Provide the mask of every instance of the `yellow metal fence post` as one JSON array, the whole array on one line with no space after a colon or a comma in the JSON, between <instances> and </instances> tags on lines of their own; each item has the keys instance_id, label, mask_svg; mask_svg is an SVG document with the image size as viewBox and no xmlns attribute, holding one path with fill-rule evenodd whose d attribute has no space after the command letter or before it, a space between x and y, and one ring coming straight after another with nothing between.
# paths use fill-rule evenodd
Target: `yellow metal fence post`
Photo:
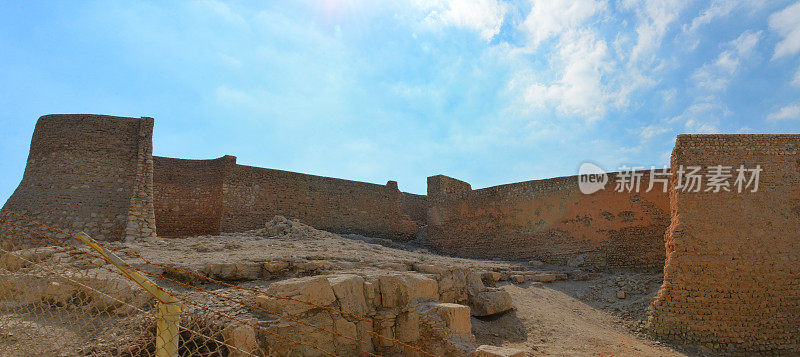
<instances>
[{"instance_id":1,"label":"yellow metal fence post","mask_svg":"<svg viewBox=\"0 0 800 357\"><path fill-rule=\"evenodd\" d=\"M165 303L159 302L157 306L158 310L157 315L156 357L173 357L178 356L179 337L178 332L180 315L182 310L180 304L172 303Z\"/></svg>"},{"instance_id":2,"label":"yellow metal fence post","mask_svg":"<svg viewBox=\"0 0 800 357\"><path fill-rule=\"evenodd\" d=\"M180 301L137 272L121 259L100 245L85 233L81 232L75 237L88 245L97 252L107 261L113 265L118 269L126 276L141 287L158 301L157 310L156 357L178 357L179 335L179 322L182 309Z\"/></svg>"}]
</instances>

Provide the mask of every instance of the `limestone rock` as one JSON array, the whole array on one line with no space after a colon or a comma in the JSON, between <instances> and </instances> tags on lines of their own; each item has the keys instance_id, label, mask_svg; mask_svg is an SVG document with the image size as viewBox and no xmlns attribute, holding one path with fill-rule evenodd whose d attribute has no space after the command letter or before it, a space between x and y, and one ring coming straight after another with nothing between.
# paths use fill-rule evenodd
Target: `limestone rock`
<instances>
[{"instance_id":1,"label":"limestone rock","mask_svg":"<svg viewBox=\"0 0 800 357\"><path fill-rule=\"evenodd\" d=\"M280 281L274 283L269 286L266 291L267 293L275 296L295 299L296 301L275 298L270 296L262 295L256 297L256 304L276 313L285 313L291 315L295 315L302 314L317 307L302 302L309 303L320 306L326 306L332 304L336 299L335 295L326 277L322 276L313 276L311 277L297 278Z\"/></svg>"},{"instance_id":2,"label":"limestone rock","mask_svg":"<svg viewBox=\"0 0 800 357\"><path fill-rule=\"evenodd\" d=\"M412 343L418 340L420 337L419 323L420 325L419 313L415 310L410 310L397 316L396 321L396 328L397 334L396 338L405 343Z\"/></svg>"},{"instance_id":3,"label":"limestone rock","mask_svg":"<svg viewBox=\"0 0 800 357\"><path fill-rule=\"evenodd\" d=\"M272 262L267 262L263 263L263 267L265 271L270 273L273 274L280 272L289 268L289 263L285 261L270 261Z\"/></svg>"},{"instance_id":4,"label":"limestone rock","mask_svg":"<svg viewBox=\"0 0 800 357\"><path fill-rule=\"evenodd\" d=\"M422 273L433 274L441 275L446 273L448 269L445 267L437 265L426 263L414 263L413 268L414 270Z\"/></svg>"},{"instance_id":5,"label":"limestone rock","mask_svg":"<svg viewBox=\"0 0 800 357\"><path fill-rule=\"evenodd\" d=\"M526 355L524 351L519 350L511 348L493 346L489 345L480 345L469 357L525 357Z\"/></svg>"},{"instance_id":6,"label":"limestone rock","mask_svg":"<svg viewBox=\"0 0 800 357\"><path fill-rule=\"evenodd\" d=\"M259 333L259 338L263 344L268 345L271 351L277 351L266 355L292 356L311 356L318 357L327 356L324 353L310 346L312 346L330 351L336 340L341 338L330 333L322 331L314 327L299 324L292 322L287 322L281 321L267 327L268 330L278 335L291 337L301 339L306 345L300 345L280 338L274 335ZM328 311L322 310L299 319L307 324L315 326L328 331L335 331L334 320ZM361 355L359 354L342 354L345 355Z\"/></svg>"},{"instance_id":7,"label":"limestone rock","mask_svg":"<svg viewBox=\"0 0 800 357\"><path fill-rule=\"evenodd\" d=\"M352 340L359 338L356 324L339 316L334 318L334 326L335 332L340 334L345 337L336 336L335 339L337 351L337 354L342 355L357 355L361 346L359 342Z\"/></svg>"},{"instance_id":8,"label":"limestone rock","mask_svg":"<svg viewBox=\"0 0 800 357\"><path fill-rule=\"evenodd\" d=\"M448 328L455 334L471 334L470 308L466 306L452 303L437 303L431 306L437 312Z\"/></svg>"},{"instance_id":9,"label":"limestone rock","mask_svg":"<svg viewBox=\"0 0 800 357\"><path fill-rule=\"evenodd\" d=\"M475 293L470 296L470 301L471 312L473 316L486 316L501 313L509 310L513 308L513 304L510 294L504 290L500 289L493 289Z\"/></svg>"},{"instance_id":10,"label":"limestone rock","mask_svg":"<svg viewBox=\"0 0 800 357\"><path fill-rule=\"evenodd\" d=\"M484 285L489 286L495 286L496 283L501 280L501 274L497 272L496 272L486 271L488 272L483 272L481 275L481 279Z\"/></svg>"},{"instance_id":11,"label":"limestone rock","mask_svg":"<svg viewBox=\"0 0 800 357\"><path fill-rule=\"evenodd\" d=\"M391 274L383 275L378 278L382 307L388 308L406 305L410 302L416 300L438 299L438 289L436 281L424 275L416 273L403 273L399 274Z\"/></svg>"},{"instance_id":12,"label":"limestone rock","mask_svg":"<svg viewBox=\"0 0 800 357\"><path fill-rule=\"evenodd\" d=\"M255 280L260 278L262 274L262 263L247 261L240 261L235 263L225 262L210 262L205 265L204 272L210 277L217 280L225 280L229 281L244 280Z\"/></svg>"},{"instance_id":13,"label":"limestone rock","mask_svg":"<svg viewBox=\"0 0 800 357\"><path fill-rule=\"evenodd\" d=\"M365 282L363 278L357 275L347 274L330 276L327 279L343 311L359 316L365 315L367 311L367 304L365 299L364 284Z\"/></svg>"},{"instance_id":14,"label":"limestone rock","mask_svg":"<svg viewBox=\"0 0 800 357\"><path fill-rule=\"evenodd\" d=\"M471 271L466 274L466 281L468 289L480 291L486 289L482 281L480 273L475 272Z\"/></svg>"},{"instance_id":15,"label":"limestone rock","mask_svg":"<svg viewBox=\"0 0 800 357\"><path fill-rule=\"evenodd\" d=\"M237 323L235 324L231 324L225 327L222 332L224 343L234 348L228 348L229 352L229 356L234 357L245 356L249 356L256 353L259 347L258 341L256 339L255 329L251 326L246 324ZM258 322L254 319L250 319L248 322L254 325Z\"/></svg>"}]
</instances>

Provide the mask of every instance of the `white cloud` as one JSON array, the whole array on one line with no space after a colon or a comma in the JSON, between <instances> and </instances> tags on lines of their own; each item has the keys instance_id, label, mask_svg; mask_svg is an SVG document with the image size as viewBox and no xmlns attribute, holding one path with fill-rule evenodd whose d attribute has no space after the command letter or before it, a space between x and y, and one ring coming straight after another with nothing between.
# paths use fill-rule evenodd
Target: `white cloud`
<instances>
[{"instance_id":1,"label":"white cloud","mask_svg":"<svg viewBox=\"0 0 800 357\"><path fill-rule=\"evenodd\" d=\"M429 11L426 22L434 24L441 24L471 29L479 32L482 39L486 40L490 40L499 33L505 15L508 10L508 6L504 3L496 0L450 0L445 3L431 4L416 4Z\"/></svg>"},{"instance_id":2,"label":"white cloud","mask_svg":"<svg viewBox=\"0 0 800 357\"><path fill-rule=\"evenodd\" d=\"M671 130L665 126L653 124L643 127L639 133L640 138L644 141L652 138L661 134L667 133Z\"/></svg>"},{"instance_id":3,"label":"white cloud","mask_svg":"<svg viewBox=\"0 0 800 357\"><path fill-rule=\"evenodd\" d=\"M679 115L666 120L666 124L675 125L683 129L675 128L678 132L682 131L688 133L720 133L718 126L721 118L731 115L730 110L722 103L711 98L700 98L697 102L691 105L687 108Z\"/></svg>"},{"instance_id":4,"label":"white cloud","mask_svg":"<svg viewBox=\"0 0 800 357\"><path fill-rule=\"evenodd\" d=\"M535 106L553 105L561 115L585 117L591 121L602 117L614 100L613 91L604 84L604 76L614 70L614 64L609 54L606 42L596 38L594 34L587 31L578 33L570 33L560 42L558 51L559 79L550 84L544 83L534 83L527 88L525 98L528 103Z\"/></svg>"},{"instance_id":5,"label":"white cloud","mask_svg":"<svg viewBox=\"0 0 800 357\"><path fill-rule=\"evenodd\" d=\"M715 0L688 24L683 26L683 31L687 33L694 33L702 26L709 24L717 19L729 17L735 10L743 8L748 9L752 11L760 9L766 3L759 0Z\"/></svg>"},{"instance_id":6,"label":"white cloud","mask_svg":"<svg viewBox=\"0 0 800 357\"><path fill-rule=\"evenodd\" d=\"M553 37L557 37L566 32L579 29L586 21L605 9L607 5L604 1L586 0L567 1L559 0L539 0L534 2L530 12L526 17L520 28L528 34L533 48L537 47L542 42Z\"/></svg>"},{"instance_id":7,"label":"white cloud","mask_svg":"<svg viewBox=\"0 0 800 357\"><path fill-rule=\"evenodd\" d=\"M674 100L678 93L677 89L673 88L666 90L662 90L661 92L663 100L667 103L671 102Z\"/></svg>"},{"instance_id":8,"label":"white cloud","mask_svg":"<svg viewBox=\"0 0 800 357\"><path fill-rule=\"evenodd\" d=\"M777 32L783 39L776 45L774 50L773 59L796 54L800 51L800 1L776 13L772 14L769 18L769 25L771 29Z\"/></svg>"},{"instance_id":9,"label":"white cloud","mask_svg":"<svg viewBox=\"0 0 800 357\"><path fill-rule=\"evenodd\" d=\"M690 25L684 25L684 31L694 33L700 27L709 23L718 18L723 18L728 16L732 12L739 2L740 1L722 0L716 0L707 8L701 12L701 14L693 19Z\"/></svg>"},{"instance_id":10,"label":"white cloud","mask_svg":"<svg viewBox=\"0 0 800 357\"><path fill-rule=\"evenodd\" d=\"M636 12L639 22L636 28L637 36L637 42L630 55L630 62L636 62L641 61L650 62L655 51L661 44L661 42L670 25L678 19L681 10L686 6L687 2L679 0L625 0L622 5L626 8L634 10Z\"/></svg>"},{"instance_id":11,"label":"white cloud","mask_svg":"<svg viewBox=\"0 0 800 357\"><path fill-rule=\"evenodd\" d=\"M785 120L800 120L800 105L793 104L785 106L767 116L767 120L775 122Z\"/></svg>"},{"instance_id":12,"label":"white cloud","mask_svg":"<svg viewBox=\"0 0 800 357\"><path fill-rule=\"evenodd\" d=\"M716 91L724 90L733 76L740 68L742 60L750 56L754 51L760 39L762 32L745 31L736 39L727 44L728 49L722 51L718 56L714 62L710 62L705 64L693 73L692 78L698 87Z\"/></svg>"}]
</instances>

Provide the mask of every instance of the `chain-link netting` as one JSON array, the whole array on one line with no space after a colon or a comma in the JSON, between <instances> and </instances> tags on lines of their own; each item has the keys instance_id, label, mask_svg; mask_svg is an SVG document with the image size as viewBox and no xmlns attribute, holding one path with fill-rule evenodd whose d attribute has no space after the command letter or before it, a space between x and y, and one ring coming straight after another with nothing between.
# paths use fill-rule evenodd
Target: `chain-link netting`
<instances>
[{"instance_id":1,"label":"chain-link netting","mask_svg":"<svg viewBox=\"0 0 800 357\"><path fill-rule=\"evenodd\" d=\"M112 244L97 242L94 250L67 232L38 223L14 212L0 210L0 356L85 356L238 356L293 355L373 355L372 341L388 342L410 355L433 356L418 347L372 332L373 319L291 298L274 296L256 288L240 286L217 280L177 267L153 262L135 252L114 248ZM247 296L267 296L330 311L353 321L366 323L370 327L367 336L348 336L325 326L295 319L254 304ZM132 280L129 272L156 281L167 299L178 304L164 304ZM319 344L317 340L291 331L304 331L330 335L338 341L354 347L344 352ZM278 325L262 326L253 316L267 317L300 327L295 330L282 328ZM257 342L266 338L280 341L282 347L274 350ZM108 255L125 259L124 268L112 263ZM204 283L187 283L187 275ZM171 315L178 323L169 323Z\"/></svg>"}]
</instances>

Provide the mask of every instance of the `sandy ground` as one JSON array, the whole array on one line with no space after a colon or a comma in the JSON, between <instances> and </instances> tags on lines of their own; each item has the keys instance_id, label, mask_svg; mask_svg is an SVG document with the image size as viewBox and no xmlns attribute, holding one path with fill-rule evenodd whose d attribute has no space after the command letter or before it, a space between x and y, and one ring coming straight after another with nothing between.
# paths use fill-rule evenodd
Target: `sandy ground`
<instances>
[{"instance_id":1,"label":"sandy ground","mask_svg":"<svg viewBox=\"0 0 800 357\"><path fill-rule=\"evenodd\" d=\"M529 351L534 355L569 356L682 356L683 354L631 331L624 321L614 314L595 308L563 292L545 285L529 284L516 285L507 283L502 287L511 294L516 309L501 316L484 319L473 318L473 331L479 343L507 346Z\"/></svg>"}]
</instances>

